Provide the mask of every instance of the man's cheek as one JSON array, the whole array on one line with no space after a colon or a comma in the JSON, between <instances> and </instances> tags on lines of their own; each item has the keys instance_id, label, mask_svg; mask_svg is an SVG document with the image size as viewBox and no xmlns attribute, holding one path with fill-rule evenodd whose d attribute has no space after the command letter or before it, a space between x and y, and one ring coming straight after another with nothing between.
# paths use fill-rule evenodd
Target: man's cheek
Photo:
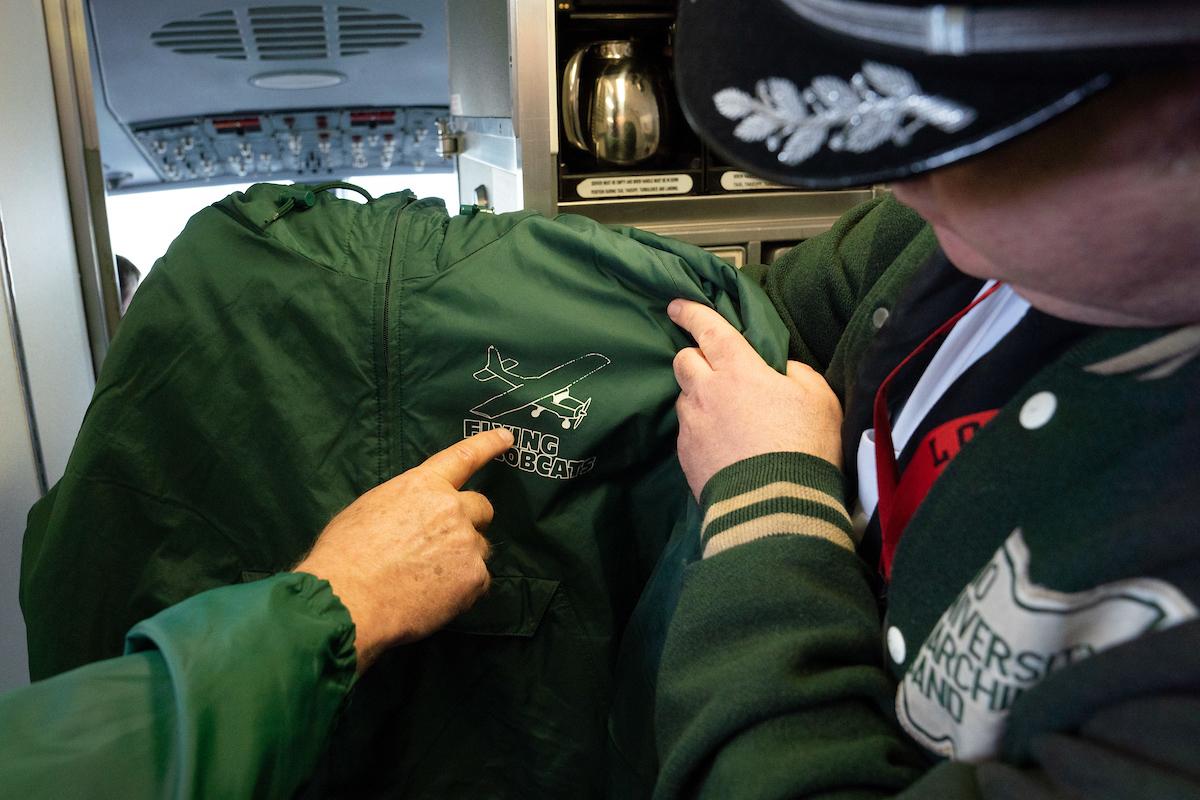
<instances>
[{"instance_id":1,"label":"man's cheek","mask_svg":"<svg viewBox=\"0 0 1200 800\"><path fill-rule=\"evenodd\" d=\"M922 176L895 183L890 185L890 189L897 200L915 211L923 218L932 223L939 216L930 181Z\"/></svg>"},{"instance_id":2,"label":"man's cheek","mask_svg":"<svg viewBox=\"0 0 1200 800\"><path fill-rule=\"evenodd\" d=\"M989 259L964 239L952 231L939 225L933 225L934 233L947 257L959 270L974 277L986 279L1009 280L1015 276L1004 274L1004 270Z\"/></svg>"}]
</instances>

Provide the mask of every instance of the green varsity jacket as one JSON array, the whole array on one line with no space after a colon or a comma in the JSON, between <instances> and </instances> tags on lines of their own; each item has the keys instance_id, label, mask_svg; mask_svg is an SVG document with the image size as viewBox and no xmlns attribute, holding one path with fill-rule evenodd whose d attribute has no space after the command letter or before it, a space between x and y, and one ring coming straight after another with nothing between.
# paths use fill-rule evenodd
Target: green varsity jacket
<instances>
[{"instance_id":1,"label":"green varsity jacket","mask_svg":"<svg viewBox=\"0 0 1200 800\"><path fill-rule=\"evenodd\" d=\"M1096 330L1034 376L948 466L912 519L896 552L883 618L853 537L846 496L848 478L827 462L799 454L770 454L739 462L718 473L704 489L701 556L685 570L658 678L656 720L661 762L657 798L1167 798L1200 797L1200 535L1200 331L1192 329ZM842 398L851 392L880 324L937 244L920 218L890 199L851 211L829 234L804 243L761 277L791 329L791 356L822 370ZM1035 396L1040 414L1021 414ZM721 536L737 525L739 545ZM843 434L857 443L862 426ZM783 528L770 520L801 520Z\"/></svg>"}]
</instances>

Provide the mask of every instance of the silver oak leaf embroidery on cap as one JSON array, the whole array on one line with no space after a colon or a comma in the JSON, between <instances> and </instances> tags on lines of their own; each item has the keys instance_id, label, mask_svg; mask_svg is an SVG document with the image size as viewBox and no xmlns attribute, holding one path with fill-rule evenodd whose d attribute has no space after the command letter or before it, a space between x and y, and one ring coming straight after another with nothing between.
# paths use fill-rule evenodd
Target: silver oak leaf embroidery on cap
<instances>
[{"instance_id":1,"label":"silver oak leaf embroidery on cap","mask_svg":"<svg viewBox=\"0 0 1200 800\"><path fill-rule=\"evenodd\" d=\"M764 142L771 152L778 152L778 161L793 167L816 154L827 141L831 150L864 154L889 141L900 147L906 146L916 132L928 124L948 133L959 131L976 119L974 109L942 97L923 94L914 77L903 68L874 62L866 62L848 82L836 76L817 76L803 92L790 80L774 77L756 82L756 97L736 88L726 88L713 96L718 112L729 120L741 120L733 134L743 142Z\"/></svg>"}]
</instances>

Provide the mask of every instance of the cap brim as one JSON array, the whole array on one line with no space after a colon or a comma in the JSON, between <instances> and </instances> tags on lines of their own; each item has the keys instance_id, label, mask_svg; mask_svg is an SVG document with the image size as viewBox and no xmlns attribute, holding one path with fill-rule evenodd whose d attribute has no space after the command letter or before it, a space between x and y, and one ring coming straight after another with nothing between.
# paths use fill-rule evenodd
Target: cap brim
<instances>
[{"instance_id":1,"label":"cap brim","mask_svg":"<svg viewBox=\"0 0 1200 800\"><path fill-rule=\"evenodd\" d=\"M1108 74L996 69L998 62L885 51L815 29L776 0L684 0L680 6L675 47L675 74L680 103L690 124L722 158L756 175L780 183L816 189L842 188L901 179L975 155L1026 131L1067 110L1112 81Z\"/></svg>"}]
</instances>

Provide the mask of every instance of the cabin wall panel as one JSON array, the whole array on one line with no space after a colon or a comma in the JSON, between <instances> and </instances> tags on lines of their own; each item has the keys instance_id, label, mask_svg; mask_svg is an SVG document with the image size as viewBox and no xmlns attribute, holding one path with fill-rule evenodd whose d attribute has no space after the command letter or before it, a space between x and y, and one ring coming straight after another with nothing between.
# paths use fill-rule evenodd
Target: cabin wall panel
<instances>
[{"instance_id":1,"label":"cabin wall panel","mask_svg":"<svg viewBox=\"0 0 1200 800\"><path fill-rule=\"evenodd\" d=\"M45 24L41 0L5 0L0 6L0 212L3 218L15 307L20 323L29 390L47 478L51 484L61 476L94 385L74 243ZM17 600L20 546L27 509L36 497L37 475L26 456L33 457L28 418L20 401L22 388L13 358L11 336L5 333L0 347L0 399L4 431L0 456L0 691L26 681L25 637Z\"/></svg>"}]
</instances>

